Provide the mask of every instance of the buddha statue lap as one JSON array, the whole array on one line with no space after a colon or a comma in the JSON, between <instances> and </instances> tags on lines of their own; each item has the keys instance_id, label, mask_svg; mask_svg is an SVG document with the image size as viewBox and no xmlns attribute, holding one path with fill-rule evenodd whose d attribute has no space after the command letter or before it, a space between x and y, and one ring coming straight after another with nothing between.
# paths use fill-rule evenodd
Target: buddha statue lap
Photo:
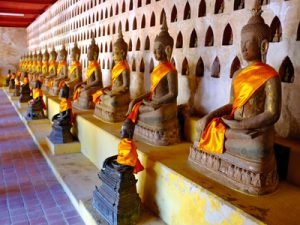
<instances>
[{"instance_id":1,"label":"buddha statue lap","mask_svg":"<svg viewBox=\"0 0 300 225\"><path fill-rule=\"evenodd\" d=\"M155 67L151 75L151 91L131 101L128 111L128 115L125 123L128 124L128 129L135 129L135 136L149 143L156 145L168 145L176 143L180 141L179 132L179 125L177 117L177 106L178 84L177 72L176 69L170 61L174 40L169 34L165 19L160 33L155 39L154 48L154 57L159 61L159 65Z\"/></svg>"},{"instance_id":2,"label":"buddha statue lap","mask_svg":"<svg viewBox=\"0 0 300 225\"><path fill-rule=\"evenodd\" d=\"M60 90L60 112L52 117L52 130L49 137L52 143L59 144L71 142L75 139L74 138L70 130L72 126L72 103L69 97L69 88L65 83L64 85Z\"/></svg>"},{"instance_id":3,"label":"buddha statue lap","mask_svg":"<svg viewBox=\"0 0 300 225\"><path fill-rule=\"evenodd\" d=\"M43 84L42 89L45 90L46 86L44 85L45 79L48 75L49 59L49 54L46 46L45 51L42 56L42 65L41 72L39 76L39 79L42 83Z\"/></svg>"},{"instance_id":4,"label":"buddha statue lap","mask_svg":"<svg viewBox=\"0 0 300 225\"><path fill-rule=\"evenodd\" d=\"M64 45L63 45L61 50L59 52L59 63L57 67L57 76L53 81L53 85L51 89L49 90L49 94L56 96L59 94L59 90L61 89L64 84L64 82L68 77L68 65L66 59L67 61L67 52Z\"/></svg>"},{"instance_id":5,"label":"buddha statue lap","mask_svg":"<svg viewBox=\"0 0 300 225\"><path fill-rule=\"evenodd\" d=\"M33 120L44 119L46 118L44 114L45 104L43 100L43 93L41 89L42 83L38 80L36 80L35 84L35 88L33 89L32 100L31 99L28 103L28 106L26 118L28 120Z\"/></svg>"},{"instance_id":6,"label":"buddha statue lap","mask_svg":"<svg viewBox=\"0 0 300 225\"><path fill-rule=\"evenodd\" d=\"M45 78L42 89L45 90L50 91L52 89L54 80L57 76L57 61L56 63L57 54L53 45L52 51L50 53L50 60L48 68L48 74Z\"/></svg>"},{"instance_id":7,"label":"buddha statue lap","mask_svg":"<svg viewBox=\"0 0 300 225\"><path fill-rule=\"evenodd\" d=\"M119 29L119 36L118 40L114 43L113 54L115 65L112 70L112 84L109 86L99 90L93 95L93 100L95 104L95 108L94 115L99 118L105 121L112 122L120 122L125 120L128 107L130 100L130 94L129 90L130 80L130 69L128 64L126 60L128 45L123 39L122 31Z\"/></svg>"},{"instance_id":8,"label":"buddha statue lap","mask_svg":"<svg viewBox=\"0 0 300 225\"><path fill-rule=\"evenodd\" d=\"M80 54L81 54L80 50L77 45L77 43L75 40L74 46L71 51L71 57L72 63L69 67L69 75L68 79L65 80L65 82L69 88L69 95L72 100L73 97L75 86L82 82L82 66L79 60L80 60Z\"/></svg>"},{"instance_id":9,"label":"buddha statue lap","mask_svg":"<svg viewBox=\"0 0 300 225\"><path fill-rule=\"evenodd\" d=\"M26 102L27 102L32 99L31 95L31 91L29 85L28 74L29 73L25 72L23 74L23 79L21 83L20 91L20 95L19 102L23 103Z\"/></svg>"},{"instance_id":10,"label":"buddha statue lap","mask_svg":"<svg viewBox=\"0 0 300 225\"><path fill-rule=\"evenodd\" d=\"M278 182L278 178L276 170L276 164L273 147L274 143L274 135L273 126L279 118L281 109L281 84L280 79L276 71L271 67L264 63L268 48L268 42L270 39L270 29L261 16L261 11L259 3L253 11L254 14L242 29L241 36L241 48L243 57L248 63L247 67L236 72L233 77L231 88L231 94L230 103L210 113L198 121L197 128L200 137L190 149L189 161L204 173L209 172L210 177L227 186L248 193L257 195L269 193L275 190Z\"/></svg>"},{"instance_id":11,"label":"buddha statue lap","mask_svg":"<svg viewBox=\"0 0 300 225\"><path fill-rule=\"evenodd\" d=\"M89 64L87 70L86 79L85 81L80 83L75 86L75 92L73 98L74 102L74 106L80 109L93 109L95 106L93 102L93 98L92 97L95 92L103 87L102 82L102 75L100 67L100 65L97 60L98 59L99 51L99 47L95 44L95 40L93 36L92 38L92 42L89 47L88 50L87 56L89 61Z\"/></svg>"}]
</instances>

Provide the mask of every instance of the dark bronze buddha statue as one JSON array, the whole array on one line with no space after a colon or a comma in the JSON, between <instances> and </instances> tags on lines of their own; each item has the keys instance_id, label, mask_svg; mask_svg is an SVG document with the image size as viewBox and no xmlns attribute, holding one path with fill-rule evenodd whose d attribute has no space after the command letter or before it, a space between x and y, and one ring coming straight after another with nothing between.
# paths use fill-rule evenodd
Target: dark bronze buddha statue
<instances>
[{"instance_id":1,"label":"dark bronze buddha statue","mask_svg":"<svg viewBox=\"0 0 300 225\"><path fill-rule=\"evenodd\" d=\"M28 73L24 71L21 83L20 91L20 95L19 102L22 103L27 102L32 99L31 95L31 91L29 85Z\"/></svg>"},{"instance_id":2,"label":"dark bronze buddha statue","mask_svg":"<svg viewBox=\"0 0 300 225\"><path fill-rule=\"evenodd\" d=\"M35 84L35 88L33 89L32 96L32 100L31 100L28 102L28 106L26 118L28 120L33 120L44 119L46 118L44 114L45 104L43 100L43 93L41 89L42 85L41 81L37 80L36 80Z\"/></svg>"}]
</instances>

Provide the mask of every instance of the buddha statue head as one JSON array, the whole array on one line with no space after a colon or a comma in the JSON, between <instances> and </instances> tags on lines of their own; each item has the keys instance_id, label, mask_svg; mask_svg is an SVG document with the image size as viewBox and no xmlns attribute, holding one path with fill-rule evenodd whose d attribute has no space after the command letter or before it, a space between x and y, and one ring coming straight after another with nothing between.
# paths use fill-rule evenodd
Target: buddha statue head
<instances>
[{"instance_id":1,"label":"buddha statue head","mask_svg":"<svg viewBox=\"0 0 300 225\"><path fill-rule=\"evenodd\" d=\"M168 28L167 26L166 19L164 16L163 21L163 23L161 28L161 32L155 37L154 44L154 55L157 61L163 61L167 60L170 61L172 53L174 41L173 39L168 32Z\"/></svg>"},{"instance_id":2,"label":"buddha statue head","mask_svg":"<svg viewBox=\"0 0 300 225\"><path fill-rule=\"evenodd\" d=\"M46 46L45 51L43 54L43 60L44 62L48 62L49 60L49 54L47 48Z\"/></svg>"},{"instance_id":3,"label":"buddha statue head","mask_svg":"<svg viewBox=\"0 0 300 225\"><path fill-rule=\"evenodd\" d=\"M66 61L67 57L67 50L65 48L65 43L64 45L63 43L62 48L59 52L59 61Z\"/></svg>"},{"instance_id":4,"label":"buddha statue head","mask_svg":"<svg viewBox=\"0 0 300 225\"><path fill-rule=\"evenodd\" d=\"M55 49L53 45L51 52L50 53L50 61L55 61L57 57L57 51L56 53Z\"/></svg>"},{"instance_id":5,"label":"buddha statue head","mask_svg":"<svg viewBox=\"0 0 300 225\"><path fill-rule=\"evenodd\" d=\"M134 129L135 127L133 122L132 124L132 121L128 119L126 119L123 124L121 128L120 134L121 136L121 138L127 138L132 139L134 134Z\"/></svg>"},{"instance_id":6,"label":"buddha statue head","mask_svg":"<svg viewBox=\"0 0 300 225\"><path fill-rule=\"evenodd\" d=\"M116 64L117 63L120 61L125 60L127 55L128 47L127 43L126 43L123 38L122 29L120 25L119 27L118 34L118 38L114 44L113 49L113 58Z\"/></svg>"},{"instance_id":7,"label":"buddha statue head","mask_svg":"<svg viewBox=\"0 0 300 225\"><path fill-rule=\"evenodd\" d=\"M37 55L37 61L40 62L42 61L42 54L40 50L39 53Z\"/></svg>"},{"instance_id":8,"label":"buddha statue head","mask_svg":"<svg viewBox=\"0 0 300 225\"><path fill-rule=\"evenodd\" d=\"M68 99L69 97L69 87L65 84L64 84L60 91L60 95L59 93L60 98L64 98Z\"/></svg>"},{"instance_id":9,"label":"buddha statue head","mask_svg":"<svg viewBox=\"0 0 300 225\"><path fill-rule=\"evenodd\" d=\"M96 45L94 35L92 32L92 39L91 43L88 48L87 57L89 61L94 61L98 59L99 51L99 47Z\"/></svg>"},{"instance_id":10,"label":"buddha statue head","mask_svg":"<svg viewBox=\"0 0 300 225\"><path fill-rule=\"evenodd\" d=\"M77 45L77 41L75 40L74 46L71 51L71 60L74 61L79 61L80 57L80 54L81 52Z\"/></svg>"},{"instance_id":11,"label":"buddha statue head","mask_svg":"<svg viewBox=\"0 0 300 225\"><path fill-rule=\"evenodd\" d=\"M270 37L270 30L269 25L265 24L264 20L261 15L262 13L260 2L257 0L254 8L252 11L253 14L246 25L242 28L241 35L241 49L243 57L247 62L252 62L259 61L266 62L266 56L268 49Z\"/></svg>"},{"instance_id":12,"label":"buddha statue head","mask_svg":"<svg viewBox=\"0 0 300 225\"><path fill-rule=\"evenodd\" d=\"M35 88L37 89L41 89L42 83L41 81L37 79L35 83Z\"/></svg>"}]
</instances>

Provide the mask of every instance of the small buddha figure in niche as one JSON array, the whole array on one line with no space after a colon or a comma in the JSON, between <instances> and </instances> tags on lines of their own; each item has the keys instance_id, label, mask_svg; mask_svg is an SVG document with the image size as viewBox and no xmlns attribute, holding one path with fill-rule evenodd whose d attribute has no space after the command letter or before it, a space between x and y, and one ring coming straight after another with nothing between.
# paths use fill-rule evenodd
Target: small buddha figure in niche
<instances>
[{"instance_id":1,"label":"small buddha figure in niche","mask_svg":"<svg viewBox=\"0 0 300 225\"><path fill-rule=\"evenodd\" d=\"M241 0L239 5L238 8L239 9L243 9L244 7L244 0Z\"/></svg>"},{"instance_id":2,"label":"small buddha figure in niche","mask_svg":"<svg viewBox=\"0 0 300 225\"><path fill-rule=\"evenodd\" d=\"M260 2L256 2L256 6L253 11L253 15L248 22L242 29L241 36L241 47L243 58L247 61L248 66L235 72L232 81L230 103L210 113L198 121L197 128L199 135L199 140L191 148L189 160L194 163L203 172L211 171L215 172L212 178L224 181L224 185L252 194L264 194L275 190L278 182L276 170L276 165L273 148L274 140L273 125L279 119L281 108L281 83L277 72L270 66L264 63L268 48L270 36L270 29L261 16ZM211 158L219 160L221 165L230 166L234 168L233 176L227 173L225 168L212 169L207 163L198 161L202 158ZM248 182L251 177L257 177L258 174L258 179Z\"/></svg>"},{"instance_id":3,"label":"small buddha figure in niche","mask_svg":"<svg viewBox=\"0 0 300 225\"><path fill-rule=\"evenodd\" d=\"M77 45L77 43L75 40L74 46L71 51L71 57L72 63L69 67L69 76L65 83L66 83L69 88L69 95L72 100L75 86L81 82L82 82L82 66L79 60L80 60L80 54L81 54L80 50Z\"/></svg>"},{"instance_id":4,"label":"small buddha figure in niche","mask_svg":"<svg viewBox=\"0 0 300 225\"><path fill-rule=\"evenodd\" d=\"M44 84L46 90L48 90L48 91L52 89L54 80L56 78L57 74L57 61L56 63L57 54L53 45L52 51L50 53L50 62L48 68L48 76L46 76Z\"/></svg>"},{"instance_id":5,"label":"small buddha figure in niche","mask_svg":"<svg viewBox=\"0 0 300 225\"><path fill-rule=\"evenodd\" d=\"M222 2L219 9L218 14L219 14L223 13L224 9L224 1L222 1Z\"/></svg>"},{"instance_id":6,"label":"small buddha figure in niche","mask_svg":"<svg viewBox=\"0 0 300 225\"><path fill-rule=\"evenodd\" d=\"M273 38L272 42L280 42L281 40L281 34L278 27L277 27Z\"/></svg>"},{"instance_id":7,"label":"small buddha figure in niche","mask_svg":"<svg viewBox=\"0 0 300 225\"><path fill-rule=\"evenodd\" d=\"M66 59L67 61L67 52L65 48L65 45L63 44L62 48L59 52L59 63L57 67L57 76L53 81L53 85L51 89L49 91L50 94L56 96L58 95L59 91L64 84L65 79L69 78L68 77L68 65Z\"/></svg>"},{"instance_id":8,"label":"small buddha figure in niche","mask_svg":"<svg viewBox=\"0 0 300 225\"><path fill-rule=\"evenodd\" d=\"M50 134L49 139L54 143L59 144L71 142L74 140L73 135L72 135L70 130L72 126L72 103L70 98L69 97L69 88L65 83L62 88L61 87L59 95L60 101L60 112L52 117L52 130Z\"/></svg>"},{"instance_id":9,"label":"small buddha figure in niche","mask_svg":"<svg viewBox=\"0 0 300 225\"><path fill-rule=\"evenodd\" d=\"M122 31L121 30L121 26L119 26L119 37L114 44L113 51L113 59L115 64L113 68L111 73L112 83L110 86L103 88L97 91L93 96L93 100L95 104L95 110L94 115L106 121L113 122L120 122L124 120L127 112L130 101L129 84L130 86L130 69L128 64L126 60L128 45L123 39Z\"/></svg>"},{"instance_id":10,"label":"small buddha figure in niche","mask_svg":"<svg viewBox=\"0 0 300 225\"><path fill-rule=\"evenodd\" d=\"M156 60L159 61L159 65L154 68L151 74L151 88L149 92L135 99L130 103L125 124L127 129L135 129L135 135L149 143L156 145L167 145L179 142L179 130L177 116L177 106L178 84L177 72L176 69L170 61L174 42L172 37L169 34L165 18L164 18L161 32L156 36L154 46L154 55Z\"/></svg>"},{"instance_id":11,"label":"small buddha figure in niche","mask_svg":"<svg viewBox=\"0 0 300 225\"><path fill-rule=\"evenodd\" d=\"M11 70L8 70L8 73L5 80L5 86L8 87L9 87L10 80L12 75L11 72Z\"/></svg>"},{"instance_id":12,"label":"small buddha figure in niche","mask_svg":"<svg viewBox=\"0 0 300 225\"><path fill-rule=\"evenodd\" d=\"M27 120L31 120L44 119L45 117L44 113L45 105L44 101L43 100L43 93L41 89L42 85L42 83L38 80L36 80L35 84L35 88L33 89L32 98L33 99L28 102L28 106L26 118Z\"/></svg>"},{"instance_id":13,"label":"small buddha figure in niche","mask_svg":"<svg viewBox=\"0 0 300 225\"><path fill-rule=\"evenodd\" d=\"M102 75L100 67L100 65L97 60L98 59L99 51L99 47L96 45L95 40L93 35L92 37L92 41L88 49L87 55L89 62L85 81L81 82L75 86L75 92L73 98L74 102L75 102L74 106L75 106L82 109L90 109L94 108L94 104L93 101L92 96L95 92L103 87L102 82Z\"/></svg>"},{"instance_id":14,"label":"small buddha figure in niche","mask_svg":"<svg viewBox=\"0 0 300 225\"><path fill-rule=\"evenodd\" d=\"M31 95L31 91L29 85L28 73L26 72L24 72L23 75L23 80L21 82L20 95L19 102L24 103L22 102L27 102L32 98Z\"/></svg>"},{"instance_id":15,"label":"small buddha figure in niche","mask_svg":"<svg viewBox=\"0 0 300 225\"><path fill-rule=\"evenodd\" d=\"M48 75L49 59L49 54L47 48L46 46L45 51L42 56L42 65L41 74L39 76L39 80L43 83L44 83L45 77L49 76ZM44 86L43 84L42 89L45 89L45 85Z\"/></svg>"}]
</instances>

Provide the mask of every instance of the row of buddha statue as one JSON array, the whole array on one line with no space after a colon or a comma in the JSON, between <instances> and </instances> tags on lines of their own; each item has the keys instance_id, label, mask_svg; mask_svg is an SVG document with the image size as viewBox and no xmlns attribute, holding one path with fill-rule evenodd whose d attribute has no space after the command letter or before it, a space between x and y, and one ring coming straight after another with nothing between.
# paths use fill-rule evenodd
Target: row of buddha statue
<instances>
[{"instance_id":1,"label":"row of buddha statue","mask_svg":"<svg viewBox=\"0 0 300 225\"><path fill-rule=\"evenodd\" d=\"M199 137L190 149L189 161L200 171L211 174L211 178L216 180L227 186L252 194L265 194L275 190L278 182L273 146L273 139L274 135L273 126L279 118L281 109L281 83L277 72L271 67L265 63L270 37L270 29L261 16L261 9L258 4L253 10L253 15L241 31L241 49L244 60L248 63L247 67L236 71L232 79L231 92L229 103L209 113L198 121L197 126ZM151 87L148 92L132 100L129 92L130 78L130 68L126 60L128 46L119 29L119 36L113 47L113 59L115 64L111 72L112 84L104 88L102 81L102 74L98 61L99 49L93 38L88 50L87 55L89 62L86 73L86 79L82 80L82 69L79 61L80 51L75 41L71 54L72 64L68 67L66 62L67 52L63 46L59 53L59 63L56 63L56 53L54 49L50 52L50 62L48 62L49 55L46 49L42 58L41 53L32 55L34 70L27 61L29 57L21 59L21 70L29 73L29 79L42 82L42 89L52 95L56 95L63 87L68 88L69 96L73 98L73 106L80 109L88 109L95 108L94 115L107 122L123 122L121 130L121 141L119 145L118 154L111 164L117 168L121 165L132 167L137 171L142 171L142 166L138 160L133 137L155 145L170 145L180 142L178 115L177 97L178 93L178 77L176 69L170 60L172 53L174 42L168 31L165 18L160 33L155 37L154 50L154 57L159 63L153 70L151 74Z\"/></svg>"}]
</instances>

